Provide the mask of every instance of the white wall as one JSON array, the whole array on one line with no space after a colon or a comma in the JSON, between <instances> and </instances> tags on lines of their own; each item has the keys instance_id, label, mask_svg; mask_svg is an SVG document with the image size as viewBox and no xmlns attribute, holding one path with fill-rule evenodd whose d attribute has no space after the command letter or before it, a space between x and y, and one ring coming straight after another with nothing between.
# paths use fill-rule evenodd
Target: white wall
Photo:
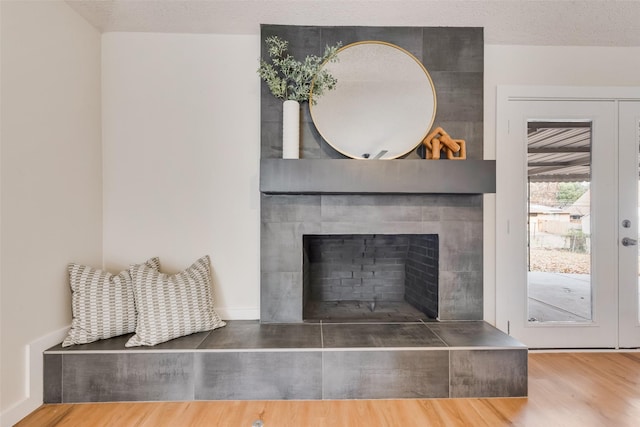
<instances>
[{"instance_id":1,"label":"white wall","mask_svg":"<svg viewBox=\"0 0 640 427\"><path fill-rule=\"evenodd\" d=\"M107 267L116 269L159 255L163 271L179 271L206 253L211 256L216 305L224 318L259 318L259 172L260 138L259 116L260 88L256 71L260 54L258 36L131 33L105 33L102 38L103 78L104 258Z\"/></svg>"},{"instance_id":2,"label":"white wall","mask_svg":"<svg viewBox=\"0 0 640 427\"><path fill-rule=\"evenodd\" d=\"M640 47L586 47L491 45L485 45L484 103L484 151L486 159L496 159L496 89L498 85L579 86L640 86ZM485 210L484 245L485 249L484 286L485 319L495 325L495 195L485 195Z\"/></svg>"},{"instance_id":3,"label":"white wall","mask_svg":"<svg viewBox=\"0 0 640 427\"><path fill-rule=\"evenodd\" d=\"M101 264L101 232L102 204L100 115L100 34L62 1L23 2L1 1L1 7L1 178L1 271L0 282L1 304L1 399L2 425L9 425L42 403L41 347L59 338L60 330L71 323L70 295L65 266L71 261ZM29 347L36 365L27 363Z\"/></svg>"}]
</instances>

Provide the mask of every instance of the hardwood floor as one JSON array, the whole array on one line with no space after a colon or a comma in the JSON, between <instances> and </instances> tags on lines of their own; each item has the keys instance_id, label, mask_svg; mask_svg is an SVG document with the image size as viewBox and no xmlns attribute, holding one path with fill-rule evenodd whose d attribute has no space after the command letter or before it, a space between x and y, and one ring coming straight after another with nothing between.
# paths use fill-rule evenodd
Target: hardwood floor
<instances>
[{"instance_id":1,"label":"hardwood floor","mask_svg":"<svg viewBox=\"0 0 640 427\"><path fill-rule=\"evenodd\" d=\"M261 419L265 427L366 426L501 426L505 425L526 426L640 426L640 352L623 353L533 353L529 355L529 398L491 399L368 400L354 401L252 401L141 403L65 404L42 406L16 425L20 427L67 426L214 426L251 427L254 421Z\"/></svg>"}]
</instances>

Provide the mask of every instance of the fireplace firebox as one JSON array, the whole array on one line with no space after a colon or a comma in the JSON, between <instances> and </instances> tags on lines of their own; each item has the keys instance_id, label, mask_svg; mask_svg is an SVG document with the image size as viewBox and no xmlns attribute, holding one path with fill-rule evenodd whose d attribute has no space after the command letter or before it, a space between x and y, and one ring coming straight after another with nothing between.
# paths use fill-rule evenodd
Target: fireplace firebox
<instances>
[{"instance_id":1,"label":"fireplace firebox","mask_svg":"<svg viewBox=\"0 0 640 427\"><path fill-rule=\"evenodd\" d=\"M303 235L303 320L344 321L400 321L435 320L438 316L438 234L343 234L339 235Z\"/></svg>"}]
</instances>

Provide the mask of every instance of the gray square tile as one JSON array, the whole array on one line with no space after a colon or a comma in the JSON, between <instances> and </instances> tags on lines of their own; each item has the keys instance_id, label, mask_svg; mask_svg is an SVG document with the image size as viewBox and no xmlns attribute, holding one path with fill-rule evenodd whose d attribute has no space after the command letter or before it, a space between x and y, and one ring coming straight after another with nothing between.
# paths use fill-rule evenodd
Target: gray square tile
<instances>
[{"instance_id":1,"label":"gray square tile","mask_svg":"<svg viewBox=\"0 0 640 427\"><path fill-rule=\"evenodd\" d=\"M345 45L356 42L374 40L382 40L389 43L395 44L407 50L419 59L422 57L422 29L419 27L386 27L364 26L347 26L343 27L322 27L322 32L323 46L326 44L332 45L339 41Z\"/></svg>"},{"instance_id":2,"label":"gray square tile","mask_svg":"<svg viewBox=\"0 0 640 427\"><path fill-rule=\"evenodd\" d=\"M261 200L261 221L265 223L272 222L286 222L284 223L308 221L316 222L320 220L320 196L286 195L262 195Z\"/></svg>"},{"instance_id":3,"label":"gray square tile","mask_svg":"<svg viewBox=\"0 0 640 427\"><path fill-rule=\"evenodd\" d=\"M527 374L528 368L528 352L525 348L521 350L451 350L451 397L518 397L527 396L528 382Z\"/></svg>"},{"instance_id":4,"label":"gray square tile","mask_svg":"<svg viewBox=\"0 0 640 427\"><path fill-rule=\"evenodd\" d=\"M265 323L301 323L303 314L302 299L302 273L284 272L265 272L263 271L261 275L261 321Z\"/></svg>"},{"instance_id":5,"label":"gray square tile","mask_svg":"<svg viewBox=\"0 0 640 427\"><path fill-rule=\"evenodd\" d=\"M63 355L62 370L63 393L62 403L83 402L137 401L149 401L194 400L193 353L152 353L148 352L138 353L117 353L85 354L71 353Z\"/></svg>"},{"instance_id":6,"label":"gray square tile","mask_svg":"<svg viewBox=\"0 0 640 427\"><path fill-rule=\"evenodd\" d=\"M450 120L439 120L438 125L447 131L452 138L465 140L467 155L467 159L472 159L481 160L484 158L483 147L483 140L484 128L482 120L474 121L461 120L457 117Z\"/></svg>"},{"instance_id":7,"label":"gray square tile","mask_svg":"<svg viewBox=\"0 0 640 427\"><path fill-rule=\"evenodd\" d=\"M484 47L483 28L479 27L424 27L423 31L424 43L424 63L428 70L433 71L439 70L473 72L483 72Z\"/></svg>"},{"instance_id":8,"label":"gray square tile","mask_svg":"<svg viewBox=\"0 0 640 427\"><path fill-rule=\"evenodd\" d=\"M62 403L62 354L44 354L43 361L43 403L47 404Z\"/></svg>"},{"instance_id":9,"label":"gray square tile","mask_svg":"<svg viewBox=\"0 0 640 427\"><path fill-rule=\"evenodd\" d=\"M282 121L273 121L271 122L262 120L261 125L261 158L282 158ZM263 107L262 111L264 115L265 110Z\"/></svg>"},{"instance_id":10,"label":"gray square tile","mask_svg":"<svg viewBox=\"0 0 640 427\"><path fill-rule=\"evenodd\" d=\"M463 219L456 221L448 221L443 218L442 227L441 246L442 250L449 251L472 251L482 254L482 242L483 234L482 229L483 225L481 221L471 221Z\"/></svg>"},{"instance_id":11,"label":"gray square tile","mask_svg":"<svg viewBox=\"0 0 640 427\"><path fill-rule=\"evenodd\" d=\"M320 324L261 324L257 321L228 321L226 327L213 331L201 345L199 349L256 349L279 348L321 348Z\"/></svg>"},{"instance_id":12,"label":"gray square tile","mask_svg":"<svg viewBox=\"0 0 640 427\"><path fill-rule=\"evenodd\" d=\"M389 323L387 324L323 324L322 328L324 348L358 348L381 347L445 347L445 343L422 323Z\"/></svg>"},{"instance_id":13,"label":"gray square tile","mask_svg":"<svg viewBox=\"0 0 640 427\"><path fill-rule=\"evenodd\" d=\"M444 398L449 396L449 354L447 350L415 351L324 351L323 399L378 399L401 398Z\"/></svg>"},{"instance_id":14,"label":"gray square tile","mask_svg":"<svg viewBox=\"0 0 640 427\"><path fill-rule=\"evenodd\" d=\"M431 330L449 346L454 347L491 347L514 348L526 348L526 346L503 332L483 321L445 321L441 322L433 322L426 325Z\"/></svg>"},{"instance_id":15,"label":"gray square tile","mask_svg":"<svg viewBox=\"0 0 640 427\"><path fill-rule=\"evenodd\" d=\"M443 71L443 72L430 72L437 94L437 101L438 107L436 115L435 122L439 124L444 121L462 121L481 122L483 119L483 73L455 72ZM455 133L450 135L456 139L465 139Z\"/></svg>"},{"instance_id":16,"label":"gray square tile","mask_svg":"<svg viewBox=\"0 0 640 427\"><path fill-rule=\"evenodd\" d=\"M261 271L266 272L297 272L301 270L302 262L302 236L310 227L310 223L294 222L289 223L279 222L261 223Z\"/></svg>"},{"instance_id":17,"label":"gray square tile","mask_svg":"<svg viewBox=\"0 0 640 427\"><path fill-rule=\"evenodd\" d=\"M320 399L322 379L322 352L310 351L287 352L277 351L265 351L263 352L198 352L195 357L195 399L200 400L255 400Z\"/></svg>"},{"instance_id":18,"label":"gray square tile","mask_svg":"<svg viewBox=\"0 0 640 427\"><path fill-rule=\"evenodd\" d=\"M483 299L482 272L470 272L440 271L439 278L440 287L439 292L439 320L482 320L483 316Z\"/></svg>"},{"instance_id":19,"label":"gray square tile","mask_svg":"<svg viewBox=\"0 0 640 427\"><path fill-rule=\"evenodd\" d=\"M418 200L413 196L392 195L384 197L369 195L349 196L341 195L335 196L323 195L321 201L321 214L323 222L346 222L361 223L364 217L369 222L419 222L422 218L422 208Z\"/></svg>"},{"instance_id":20,"label":"gray square tile","mask_svg":"<svg viewBox=\"0 0 640 427\"><path fill-rule=\"evenodd\" d=\"M316 26L281 25L267 24L261 24L261 34L263 39L270 36L278 36L289 42L289 53L295 57L301 58L311 53L320 55L324 46L321 43L321 33L322 27ZM263 57L268 57L266 50L266 45L261 45Z\"/></svg>"},{"instance_id":21,"label":"gray square tile","mask_svg":"<svg viewBox=\"0 0 640 427\"><path fill-rule=\"evenodd\" d=\"M322 233L327 234L345 234L349 233L358 234L370 234L374 232L378 234L397 234L422 233L422 222L397 222L393 221L373 222L364 221L354 222L337 222L329 221L322 223Z\"/></svg>"}]
</instances>

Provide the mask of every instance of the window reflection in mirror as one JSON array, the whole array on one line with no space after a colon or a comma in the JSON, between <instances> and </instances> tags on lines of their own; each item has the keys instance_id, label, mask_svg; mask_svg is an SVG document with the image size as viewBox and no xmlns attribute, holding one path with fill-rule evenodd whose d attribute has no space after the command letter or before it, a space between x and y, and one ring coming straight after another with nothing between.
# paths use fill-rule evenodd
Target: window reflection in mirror
<instances>
[{"instance_id":1,"label":"window reflection in mirror","mask_svg":"<svg viewBox=\"0 0 640 427\"><path fill-rule=\"evenodd\" d=\"M339 50L337 62L330 62L323 65L337 81L336 88L316 98L311 94L310 110L313 122L324 140L336 150L349 157L359 159L393 159L407 154L419 145L432 126L436 110L436 94L431 78L421 62L406 50L388 43L371 41L350 44Z\"/></svg>"}]
</instances>

